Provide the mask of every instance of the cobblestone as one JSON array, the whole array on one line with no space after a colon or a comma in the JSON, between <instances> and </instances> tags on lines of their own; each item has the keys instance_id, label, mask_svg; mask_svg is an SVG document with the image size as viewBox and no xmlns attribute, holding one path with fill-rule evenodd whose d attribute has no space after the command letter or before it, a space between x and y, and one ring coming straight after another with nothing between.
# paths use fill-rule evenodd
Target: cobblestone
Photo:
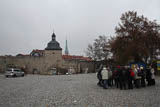
<instances>
[{"instance_id":1,"label":"cobblestone","mask_svg":"<svg viewBox=\"0 0 160 107\"><path fill-rule=\"evenodd\" d=\"M4 75L0 75L0 107L160 107L160 100L159 102L160 96L160 77L156 77L156 85L154 86L147 87L138 89L128 90L120 90L114 87L109 89L105 90L97 85L97 81L96 74L92 73L94 74L89 74L67 75L48 76L36 75L28 75L24 77L10 78L5 78Z\"/></svg>"}]
</instances>

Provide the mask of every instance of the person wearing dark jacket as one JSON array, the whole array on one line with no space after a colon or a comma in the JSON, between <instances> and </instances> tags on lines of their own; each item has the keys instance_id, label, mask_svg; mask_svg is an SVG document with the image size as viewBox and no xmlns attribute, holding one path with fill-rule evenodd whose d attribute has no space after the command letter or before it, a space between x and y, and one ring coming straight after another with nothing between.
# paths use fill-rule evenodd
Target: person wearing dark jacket
<instances>
[{"instance_id":1,"label":"person wearing dark jacket","mask_svg":"<svg viewBox=\"0 0 160 107\"><path fill-rule=\"evenodd\" d=\"M112 87L113 85L113 78L112 80L113 76L111 69L109 67L107 68L108 72L108 76L109 76L108 82L108 86Z\"/></svg>"},{"instance_id":2,"label":"person wearing dark jacket","mask_svg":"<svg viewBox=\"0 0 160 107\"><path fill-rule=\"evenodd\" d=\"M120 69L122 67L118 66L117 67L113 74L114 79L115 83L115 85L118 89L119 88L120 82L119 77L120 79L119 75Z\"/></svg>"},{"instance_id":3,"label":"person wearing dark jacket","mask_svg":"<svg viewBox=\"0 0 160 107\"><path fill-rule=\"evenodd\" d=\"M146 75L147 85L150 86L151 86L151 73L149 68L147 69L146 70Z\"/></svg>"},{"instance_id":4,"label":"person wearing dark jacket","mask_svg":"<svg viewBox=\"0 0 160 107\"><path fill-rule=\"evenodd\" d=\"M145 74L146 76L145 71L143 67L140 67L141 79L141 87L145 87L146 86L145 79Z\"/></svg>"},{"instance_id":5,"label":"person wearing dark jacket","mask_svg":"<svg viewBox=\"0 0 160 107\"><path fill-rule=\"evenodd\" d=\"M120 89L126 89L127 78L126 74L126 70L123 66L123 68L121 68L119 73L120 83Z\"/></svg>"},{"instance_id":6,"label":"person wearing dark jacket","mask_svg":"<svg viewBox=\"0 0 160 107\"><path fill-rule=\"evenodd\" d=\"M98 70L97 75L98 80L99 80L97 84L98 85L102 87L103 85L102 77L101 72L103 68L102 64Z\"/></svg>"}]
</instances>

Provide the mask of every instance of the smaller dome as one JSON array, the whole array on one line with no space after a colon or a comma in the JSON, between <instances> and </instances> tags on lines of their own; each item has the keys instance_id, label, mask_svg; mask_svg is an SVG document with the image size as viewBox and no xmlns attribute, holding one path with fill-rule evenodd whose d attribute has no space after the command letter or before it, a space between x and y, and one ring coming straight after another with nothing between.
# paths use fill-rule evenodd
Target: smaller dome
<instances>
[{"instance_id":1,"label":"smaller dome","mask_svg":"<svg viewBox=\"0 0 160 107\"><path fill-rule=\"evenodd\" d=\"M52 37L56 37L55 33L53 31Z\"/></svg>"}]
</instances>

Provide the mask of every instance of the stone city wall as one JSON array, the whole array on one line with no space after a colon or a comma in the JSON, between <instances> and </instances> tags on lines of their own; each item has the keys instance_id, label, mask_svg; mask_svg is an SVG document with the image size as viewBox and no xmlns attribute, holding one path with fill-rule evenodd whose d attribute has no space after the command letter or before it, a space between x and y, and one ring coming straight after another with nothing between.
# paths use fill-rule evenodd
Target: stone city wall
<instances>
[{"instance_id":1,"label":"stone city wall","mask_svg":"<svg viewBox=\"0 0 160 107\"><path fill-rule=\"evenodd\" d=\"M0 57L0 71L1 73L5 71L9 66L14 66L20 68L24 68L26 72L26 73L30 73L47 74L54 74L48 71L52 70L51 69L55 68L59 71L57 72L62 72L59 70L62 70L66 72L70 72L71 74L80 73L86 73L93 72L94 70L94 66L93 62L74 60L63 60L62 57L62 51L56 50L58 51L49 50L45 50L44 55L44 56L35 57L33 56L6 56Z\"/></svg>"},{"instance_id":2,"label":"stone city wall","mask_svg":"<svg viewBox=\"0 0 160 107\"><path fill-rule=\"evenodd\" d=\"M33 73L33 70L35 70L39 73L41 74L45 74L47 71L48 70L53 67L61 67L62 60L61 51L45 51L45 55L43 56L38 57L30 56L6 56L0 57L0 72L4 72L7 68L8 66L12 66L24 68L26 69L27 73Z\"/></svg>"},{"instance_id":3,"label":"stone city wall","mask_svg":"<svg viewBox=\"0 0 160 107\"><path fill-rule=\"evenodd\" d=\"M72 69L72 73L89 73L94 72L94 63L90 61L85 61L71 60L64 60L62 65L64 65L62 66L66 69Z\"/></svg>"},{"instance_id":4,"label":"stone city wall","mask_svg":"<svg viewBox=\"0 0 160 107\"><path fill-rule=\"evenodd\" d=\"M33 69L38 68L36 69L43 70L43 59L45 58L41 57L33 57L29 56L19 57L14 57L10 56L12 57L4 57L0 58L0 64L1 62L0 68L2 73L3 72L9 67L15 67L22 68L26 69L27 73L32 73Z\"/></svg>"}]
</instances>

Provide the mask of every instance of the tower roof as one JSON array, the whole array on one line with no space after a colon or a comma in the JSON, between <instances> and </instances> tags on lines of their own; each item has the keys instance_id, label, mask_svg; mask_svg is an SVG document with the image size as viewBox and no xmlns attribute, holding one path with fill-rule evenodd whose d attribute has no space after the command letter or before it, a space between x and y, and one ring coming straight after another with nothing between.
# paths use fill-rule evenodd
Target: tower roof
<instances>
[{"instance_id":1,"label":"tower roof","mask_svg":"<svg viewBox=\"0 0 160 107\"><path fill-rule=\"evenodd\" d=\"M56 40L56 36L54 32L53 32L52 36L52 40L50 41L45 49L46 50L62 50L62 47L61 49L60 45Z\"/></svg>"}]
</instances>

